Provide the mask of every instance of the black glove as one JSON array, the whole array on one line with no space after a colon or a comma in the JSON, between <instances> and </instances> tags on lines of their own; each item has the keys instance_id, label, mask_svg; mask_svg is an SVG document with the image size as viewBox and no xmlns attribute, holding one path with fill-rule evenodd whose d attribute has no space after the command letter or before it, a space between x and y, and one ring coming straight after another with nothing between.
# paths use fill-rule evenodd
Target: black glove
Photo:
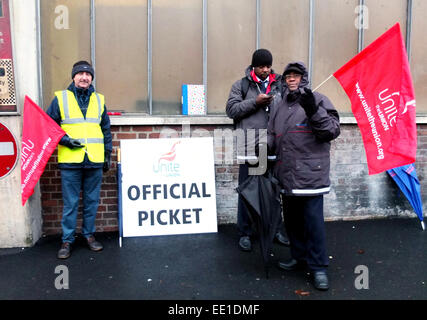
<instances>
[{"instance_id":1,"label":"black glove","mask_svg":"<svg viewBox=\"0 0 427 320\"><path fill-rule=\"evenodd\" d=\"M291 103L297 100L300 96L300 94L299 90L294 90L296 91L292 91L288 93L286 97L288 103L289 102Z\"/></svg>"},{"instance_id":2,"label":"black glove","mask_svg":"<svg viewBox=\"0 0 427 320\"><path fill-rule=\"evenodd\" d=\"M103 172L107 172L110 168L111 164L111 154L109 152L105 152L104 157Z\"/></svg>"},{"instance_id":3,"label":"black glove","mask_svg":"<svg viewBox=\"0 0 427 320\"><path fill-rule=\"evenodd\" d=\"M81 148L85 146L81 144L79 140L71 138L69 138L69 140L66 144L66 146L72 149L77 148Z\"/></svg>"},{"instance_id":4,"label":"black glove","mask_svg":"<svg viewBox=\"0 0 427 320\"><path fill-rule=\"evenodd\" d=\"M318 108L318 106L316 105L314 96L311 90L307 88L304 88L305 93L302 94L299 102L302 107L305 111L307 115L308 118L312 118L310 117L317 112Z\"/></svg>"}]
</instances>

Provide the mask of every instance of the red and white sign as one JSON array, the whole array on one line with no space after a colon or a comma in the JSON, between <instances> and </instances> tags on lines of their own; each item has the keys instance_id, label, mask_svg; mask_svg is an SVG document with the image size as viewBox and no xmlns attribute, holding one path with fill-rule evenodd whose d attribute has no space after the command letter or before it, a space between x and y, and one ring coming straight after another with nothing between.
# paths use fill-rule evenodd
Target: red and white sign
<instances>
[{"instance_id":1,"label":"red and white sign","mask_svg":"<svg viewBox=\"0 0 427 320\"><path fill-rule=\"evenodd\" d=\"M14 168L17 162L18 156L17 147L17 143L15 138L11 131L4 125L0 122L0 178L7 176Z\"/></svg>"},{"instance_id":2,"label":"red and white sign","mask_svg":"<svg viewBox=\"0 0 427 320\"><path fill-rule=\"evenodd\" d=\"M205 233L217 232L216 192L215 185L215 173L213 147L213 140L210 136L205 138L146 139L132 139L120 141L121 153L122 183L123 237Z\"/></svg>"}]
</instances>

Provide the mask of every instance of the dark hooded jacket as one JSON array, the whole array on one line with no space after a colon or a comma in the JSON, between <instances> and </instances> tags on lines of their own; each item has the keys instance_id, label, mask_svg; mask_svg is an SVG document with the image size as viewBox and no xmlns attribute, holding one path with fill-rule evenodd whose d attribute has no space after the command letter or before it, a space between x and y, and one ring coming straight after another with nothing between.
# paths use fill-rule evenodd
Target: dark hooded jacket
<instances>
[{"instance_id":1,"label":"dark hooded jacket","mask_svg":"<svg viewBox=\"0 0 427 320\"><path fill-rule=\"evenodd\" d=\"M255 101L260 92L259 84L255 82L251 75L252 67L248 66L245 71L245 76L249 82L248 90L245 97L243 97L242 88L242 79L237 80L232 86L226 105L226 113L228 117L234 120L235 128L236 130L242 129L246 139L246 143L242 145L237 141L237 155L241 158L245 158L246 150L248 145L257 148L260 139L259 134L262 134L259 129L264 129L264 140L266 140L265 136L268 123L269 115L271 111L271 106L267 108L257 106ZM273 70L270 71L274 78L270 85L270 92L274 95L280 95L280 87L281 75L275 74ZM257 129L253 132L257 134L247 134L247 129Z\"/></svg>"},{"instance_id":2,"label":"dark hooded jacket","mask_svg":"<svg viewBox=\"0 0 427 320\"><path fill-rule=\"evenodd\" d=\"M309 86L308 73L304 64L300 62L289 63L284 72L292 66L298 66L304 73L297 91L291 92L284 82L283 98L274 99L268 129L268 144L270 151L276 155L277 161L274 167L274 174L281 184L286 195L305 196L311 196L328 193L330 189L330 181L329 177L330 167L330 141L338 137L340 133L339 115L329 99L321 93L314 92L315 103L319 108L309 119L299 103L300 95L304 92L304 88Z\"/></svg>"}]
</instances>

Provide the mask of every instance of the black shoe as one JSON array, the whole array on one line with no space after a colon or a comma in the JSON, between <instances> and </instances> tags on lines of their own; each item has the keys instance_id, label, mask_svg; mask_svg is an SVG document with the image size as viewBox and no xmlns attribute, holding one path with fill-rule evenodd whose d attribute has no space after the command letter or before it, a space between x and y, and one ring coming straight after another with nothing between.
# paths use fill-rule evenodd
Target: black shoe
<instances>
[{"instance_id":1,"label":"black shoe","mask_svg":"<svg viewBox=\"0 0 427 320\"><path fill-rule=\"evenodd\" d=\"M277 232L275 235L275 236L274 240L278 243L285 246L290 246L290 243L287 237L282 234L281 232Z\"/></svg>"},{"instance_id":2,"label":"black shoe","mask_svg":"<svg viewBox=\"0 0 427 320\"><path fill-rule=\"evenodd\" d=\"M241 236L239 242L239 246L242 251L250 251L252 250L251 241L249 236Z\"/></svg>"},{"instance_id":3,"label":"black shoe","mask_svg":"<svg viewBox=\"0 0 427 320\"><path fill-rule=\"evenodd\" d=\"M313 276L313 283L315 288L319 290L325 291L329 289L329 283L327 273L326 271L314 271L312 272Z\"/></svg>"},{"instance_id":4,"label":"black shoe","mask_svg":"<svg viewBox=\"0 0 427 320\"><path fill-rule=\"evenodd\" d=\"M70 257L71 253L71 245L69 242L65 242L63 243L62 243L61 247L57 254L57 258L62 259L66 259Z\"/></svg>"},{"instance_id":5,"label":"black shoe","mask_svg":"<svg viewBox=\"0 0 427 320\"><path fill-rule=\"evenodd\" d=\"M91 236L87 238L87 243L90 249L90 250L95 251L101 251L103 248L103 246L100 242L96 241L94 236Z\"/></svg>"},{"instance_id":6,"label":"black shoe","mask_svg":"<svg viewBox=\"0 0 427 320\"><path fill-rule=\"evenodd\" d=\"M279 262L278 265L279 268L284 270L289 271L300 269L304 269L306 266L306 262L304 261L298 261L294 259L289 260L291 261L283 262Z\"/></svg>"}]
</instances>

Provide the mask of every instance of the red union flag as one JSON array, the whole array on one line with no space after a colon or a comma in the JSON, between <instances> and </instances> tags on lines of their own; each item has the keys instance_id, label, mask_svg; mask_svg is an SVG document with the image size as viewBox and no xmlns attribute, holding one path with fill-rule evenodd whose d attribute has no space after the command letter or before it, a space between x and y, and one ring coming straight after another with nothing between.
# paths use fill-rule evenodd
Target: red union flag
<instances>
[{"instance_id":1,"label":"red union flag","mask_svg":"<svg viewBox=\"0 0 427 320\"><path fill-rule=\"evenodd\" d=\"M397 167L415 162L417 143L415 100L415 96L405 46L401 34L400 27L397 23L333 74L344 89L351 101L352 111L355 117L362 135L367 158L369 174L376 174Z\"/></svg>"},{"instance_id":2,"label":"red union flag","mask_svg":"<svg viewBox=\"0 0 427 320\"><path fill-rule=\"evenodd\" d=\"M46 165L51 155L55 149L60 139L65 135L65 131L39 107L26 95L24 105L23 127L21 153L21 185L22 205L24 206L27 200L33 193L34 188L43 172Z\"/></svg>"}]
</instances>

